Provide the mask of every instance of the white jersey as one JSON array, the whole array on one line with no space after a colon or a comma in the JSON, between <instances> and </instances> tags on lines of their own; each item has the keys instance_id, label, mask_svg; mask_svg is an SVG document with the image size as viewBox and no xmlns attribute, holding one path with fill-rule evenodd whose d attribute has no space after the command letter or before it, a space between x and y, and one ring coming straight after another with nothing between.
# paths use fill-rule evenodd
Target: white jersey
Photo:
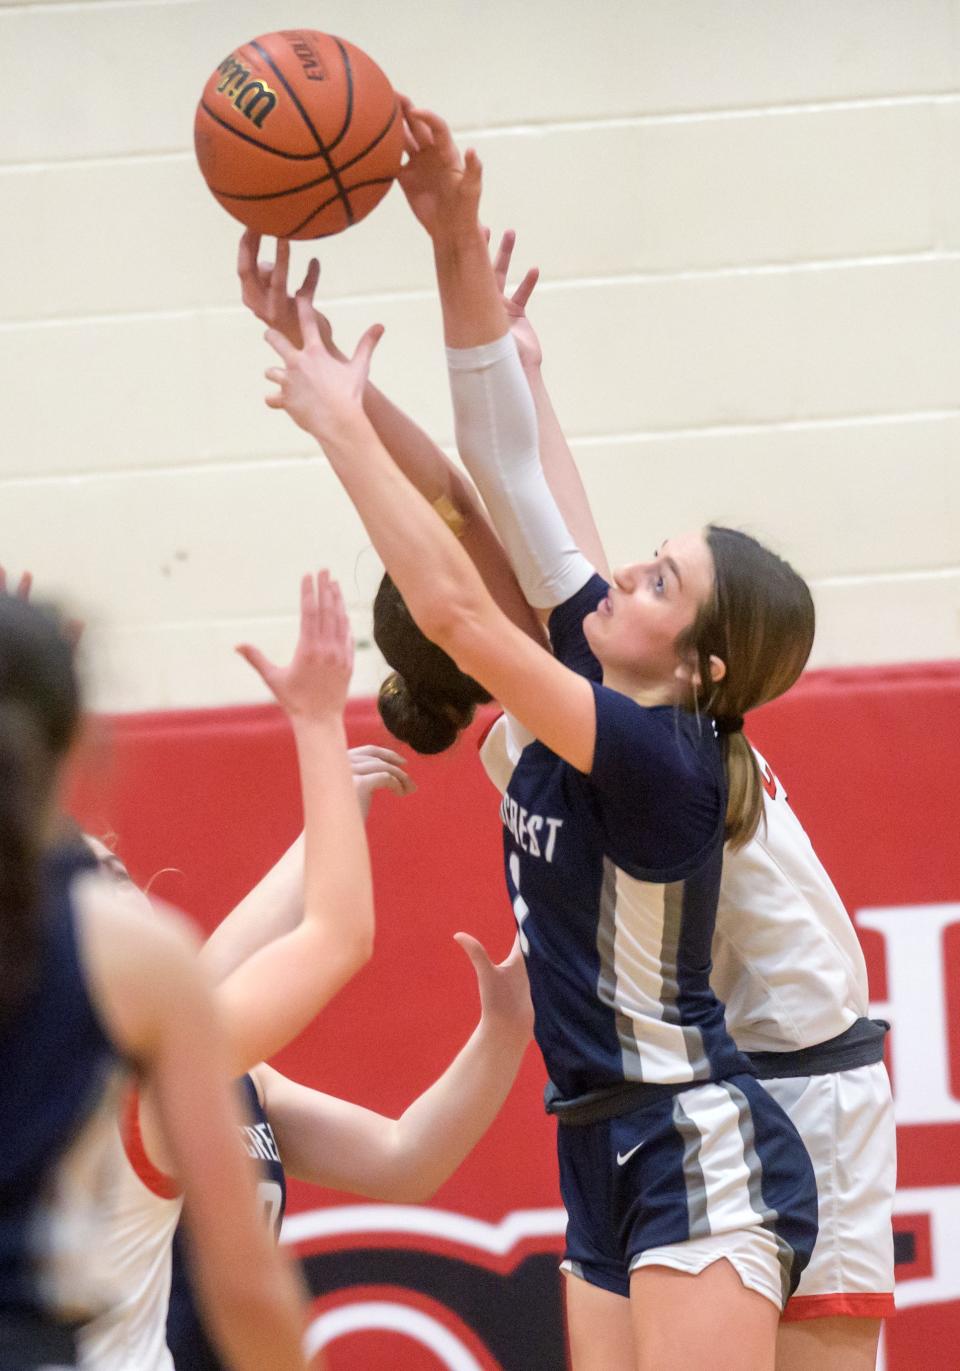
<instances>
[{"instance_id":1,"label":"white jersey","mask_svg":"<svg viewBox=\"0 0 960 1371\"><path fill-rule=\"evenodd\" d=\"M866 965L854 927L837 892L789 804L783 788L761 755L755 752L764 782L764 816L756 836L737 852L726 848L714 941L712 985L726 1007L727 1026L741 1049L748 1051L791 1051L816 1045L837 1036L869 1012Z\"/></svg>"},{"instance_id":2,"label":"white jersey","mask_svg":"<svg viewBox=\"0 0 960 1371\"><path fill-rule=\"evenodd\" d=\"M87 1324L80 1333L78 1366L84 1371L173 1371L173 1361L166 1344L166 1320L169 1299L172 1243L183 1203L176 1183L152 1166L142 1146L137 1113L137 1097L134 1093L121 1115L120 1125L114 1125L113 1154L115 1181L104 1223L111 1263L123 1295L110 1309Z\"/></svg>"},{"instance_id":3,"label":"white jersey","mask_svg":"<svg viewBox=\"0 0 960 1371\"><path fill-rule=\"evenodd\" d=\"M725 850L713 951L712 987L726 1006L726 1025L743 1051L791 1051L821 1043L839 1035L869 1011L866 966L854 928L837 893L770 768L758 752L757 757L764 780L764 819L756 836L738 851ZM497 719L480 745L481 760L491 780L503 793L523 750L533 736L505 714Z\"/></svg>"}]
</instances>

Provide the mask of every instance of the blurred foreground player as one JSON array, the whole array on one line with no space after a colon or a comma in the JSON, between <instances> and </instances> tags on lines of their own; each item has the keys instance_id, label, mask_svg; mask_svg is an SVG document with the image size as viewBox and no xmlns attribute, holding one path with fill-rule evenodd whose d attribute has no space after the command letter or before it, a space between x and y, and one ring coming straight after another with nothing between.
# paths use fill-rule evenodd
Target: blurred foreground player
<instances>
[{"instance_id":1,"label":"blurred foreground player","mask_svg":"<svg viewBox=\"0 0 960 1371\"><path fill-rule=\"evenodd\" d=\"M304 1371L296 1284L255 1219L253 1186L243 1158L231 1145L236 1132L219 1029L188 935L168 914L133 912L85 852L62 840L57 805L62 772L80 723L80 700L70 639L51 613L0 592L0 1103L6 1136L0 1160L0 1368L4 1371L37 1371L74 1366L77 1329L117 1299L123 1275L109 1259L103 1232L113 1180L109 1163L118 1096L131 1069L153 1092L160 1124L183 1179L206 1311L229 1364L239 1371Z\"/></svg>"}]
</instances>

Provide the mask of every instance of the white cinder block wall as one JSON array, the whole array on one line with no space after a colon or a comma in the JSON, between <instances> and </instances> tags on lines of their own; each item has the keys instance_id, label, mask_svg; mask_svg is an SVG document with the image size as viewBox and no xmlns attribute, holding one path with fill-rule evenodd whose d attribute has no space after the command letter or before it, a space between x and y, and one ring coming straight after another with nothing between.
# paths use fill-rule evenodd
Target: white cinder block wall
<instances>
[{"instance_id":1,"label":"white cinder block wall","mask_svg":"<svg viewBox=\"0 0 960 1371\"><path fill-rule=\"evenodd\" d=\"M820 618L816 666L953 658L960 632L960 0L486 0L423 0L403 8L384 0L0 0L4 109L0 132L0 387L0 560L14 573L29 565L44 588L70 597L91 618L96 704L122 710L263 699L259 683L229 648L246 637L281 655L291 643L299 571L329 564L345 585L361 644L355 690L372 692L381 667L369 643L369 602L380 571L360 525L304 434L262 404L267 348L238 304L233 265L238 229L206 192L192 159L192 112L207 74L236 43L288 25L325 28L367 47L400 87L443 112L485 160L487 222L519 230L518 266L537 261L544 274L532 311L546 347L548 376L615 562L638 556L667 534L714 517L748 527L782 550L813 580ZM376 318L389 328L376 359L375 379L447 445L452 434L428 244L395 190L367 222L321 247L324 299L346 345Z\"/></svg>"}]
</instances>

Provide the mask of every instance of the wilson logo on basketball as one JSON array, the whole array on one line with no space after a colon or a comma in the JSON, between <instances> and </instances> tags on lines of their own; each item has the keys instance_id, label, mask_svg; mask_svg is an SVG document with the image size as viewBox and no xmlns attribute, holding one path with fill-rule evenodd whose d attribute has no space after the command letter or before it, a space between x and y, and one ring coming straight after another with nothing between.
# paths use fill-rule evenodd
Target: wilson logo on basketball
<instances>
[{"instance_id":1,"label":"wilson logo on basketball","mask_svg":"<svg viewBox=\"0 0 960 1371\"><path fill-rule=\"evenodd\" d=\"M242 114L260 128L277 103L277 93L258 79L251 79L251 71L236 59L232 54L220 64L218 70L222 78L216 87L217 92L226 96Z\"/></svg>"}]
</instances>

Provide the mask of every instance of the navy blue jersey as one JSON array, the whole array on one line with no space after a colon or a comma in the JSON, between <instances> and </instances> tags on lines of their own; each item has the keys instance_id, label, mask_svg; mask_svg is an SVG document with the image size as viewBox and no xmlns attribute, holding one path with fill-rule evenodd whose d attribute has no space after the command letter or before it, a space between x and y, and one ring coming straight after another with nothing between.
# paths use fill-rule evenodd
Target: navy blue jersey
<instances>
[{"instance_id":1,"label":"navy blue jersey","mask_svg":"<svg viewBox=\"0 0 960 1371\"><path fill-rule=\"evenodd\" d=\"M174 1237L170 1301L167 1323L167 1341L177 1371L223 1371L222 1363L208 1340L194 1301L184 1232L182 1224ZM262 1106L252 1077L246 1074L238 1083L242 1096L242 1109L246 1120L241 1129L242 1142L248 1154L256 1161L259 1172L258 1195L265 1220L278 1237L285 1208L286 1196L285 1174L274 1135Z\"/></svg>"},{"instance_id":2,"label":"navy blue jersey","mask_svg":"<svg viewBox=\"0 0 960 1371\"><path fill-rule=\"evenodd\" d=\"M713 1080L751 1069L724 1029L723 1009L709 985L711 947L722 866L726 788L720 745L711 720L671 706L645 707L600 683L600 668L585 639L581 622L607 594L608 584L595 575L580 592L552 613L549 626L555 656L592 682L596 707L596 746L591 774L582 774L537 740L524 747L501 801L508 888L520 928L536 1015L535 1031L550 1077L561 1096L568 1098L628 1081L667 1085Z\"/></svg>"},{"instance_id":3,"label":"navy blue jersey","mask_svg":"<svg viewBox=\"0 0 960 1371\"><path fill-rule=\"evenodd\" d=\"M73 846L52 850L43 864L39 907L40 945L35 980L23 1003L0 1028L0 1116L4 1121L4 1144L0 1151L0 1345L12 1327L35 1327L40 1335L36 1346L54 1347L48 1332L79 1323L99 1310L106 1288L97 1265L97 1209L106 1178L107 1139L119 1081L118 1053L106 1035L90 997L80 952L69 888L74 877L97 864L85 849ZM25 1344L23 1366L34 1364ZM68 1360L63 1349L56 1360Z\"/></svg>"}]
</instances>

